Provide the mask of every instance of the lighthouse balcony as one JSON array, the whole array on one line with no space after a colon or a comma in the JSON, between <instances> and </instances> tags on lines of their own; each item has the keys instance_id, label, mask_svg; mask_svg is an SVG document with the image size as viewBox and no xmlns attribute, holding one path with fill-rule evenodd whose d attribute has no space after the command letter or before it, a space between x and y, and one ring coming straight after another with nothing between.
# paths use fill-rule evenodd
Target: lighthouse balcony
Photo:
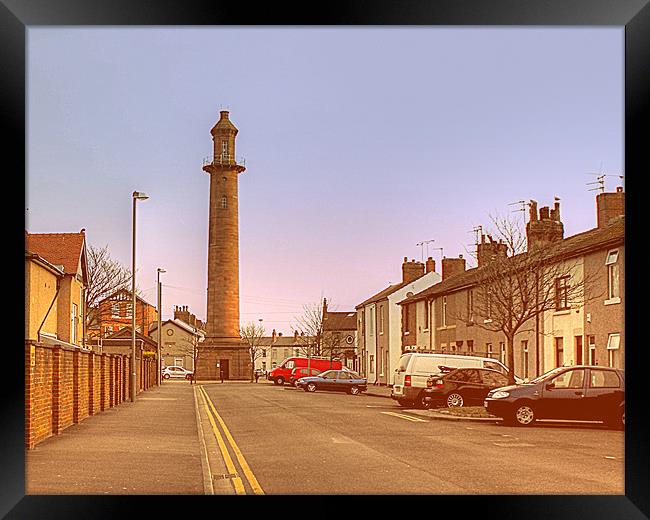
<instances>
[{"instance_id":1,"label":"lighthouse balcony","mask_svg":"<svg viewBox=\"0 0 650 520\"><path fill-rule=\"evenodd\" d=\"M220 154L218 155L210 156L203 158L203 166L213 165L220 166L232 166L236 165L241 166L245 166L245 158L239 156L235 157L234 155L228 154Z\"/></svg>"}]
</instances>

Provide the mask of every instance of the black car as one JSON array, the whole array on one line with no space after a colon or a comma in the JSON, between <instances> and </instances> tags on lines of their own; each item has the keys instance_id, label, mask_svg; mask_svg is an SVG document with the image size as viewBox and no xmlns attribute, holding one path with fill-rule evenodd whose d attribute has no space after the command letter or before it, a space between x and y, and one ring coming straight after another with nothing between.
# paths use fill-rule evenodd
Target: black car
<instances>
[{"instance_id":1,"label":"black car","mask_svg":"<svg viewBox=\"0 0 650 520\"><path fill-rule=\"evenodd\" d=\"M422 403L425 407L436 406L459 407L463 406L482 405L485 397L491 389L501 387L508 384L507 376L496 370L488 369L461 368L449 371L448 373L429 377L427 381L427 387L424 391L424 398Z\"/></svg>"},{"instance_id":2,"label":"black car","mask_svg":"<svg viewBox=\"0 0 650 520\"><path fill-rule=\"evenodd\" d=\"M579 420L602 421L611 426L623 429L625 420L625 381L623 369L584 365L577 366L556 368L525 384L494 389L488 393L484 403L487 412L515 425L529 425L540 419Z\"/></svg>"}]
</instances>

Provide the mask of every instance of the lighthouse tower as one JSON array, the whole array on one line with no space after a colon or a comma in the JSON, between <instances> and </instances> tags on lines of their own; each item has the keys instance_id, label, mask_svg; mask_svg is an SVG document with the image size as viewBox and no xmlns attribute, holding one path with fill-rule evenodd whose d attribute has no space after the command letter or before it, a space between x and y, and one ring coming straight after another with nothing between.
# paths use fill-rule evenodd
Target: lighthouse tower
<instances>
[{"instance_id":1,"label":"lighthouse tower","mask_svg":"<svg viewBox=\"0 0 650 520\"><path fill-rule=\"evenodd\" d=\"M228 111L221 111L219 120L211 130L213 142L213 155L204 161L203 170L210 176L207 304L206 339L198 346L199 353L195 372L198 380L228 379L250 379L251 363L247 346L242 343L240 336L239 309L239 252L238 175L246 170L242 160L237 161L235 154L235 141L238 130L230 120Z\"/></svg>"}]
</instances>

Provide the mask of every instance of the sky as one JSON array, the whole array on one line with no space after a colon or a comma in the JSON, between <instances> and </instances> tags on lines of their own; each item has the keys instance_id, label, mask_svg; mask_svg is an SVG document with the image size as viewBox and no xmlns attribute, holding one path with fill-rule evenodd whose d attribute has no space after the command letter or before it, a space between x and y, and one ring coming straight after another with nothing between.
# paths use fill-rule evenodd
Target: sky
<instances>
[{"instance_id":1,"label":"sky","mask_svg":"<svg viewBox=\"0 0 650 520\"><path fill-rule=\"evenodd\" d=\"M202 160L213 152L210 130L225 109L238 130L237 155L246 158L246 171L239 176L240 318L242 325L260 320L265 329L291 334L305 308L327 297L332 310L348 311L391 283L400 282L403 257L420 261L432 255L439 273L441 258L463 256L472 268L476 226L491 231L491 217L528 218L518 201L536 200L539 207L552 205L559 196L566 237L596 227L595 180L605 173L605 191L614 191L624 173L624 27L81 27L27 27L27 121L26 230L31 233L86 232L88 246L107 247L112 258L131 268L131 192L143 191L151 198L137 203L136 282L146 300L156 306L156 268L164 268L162 320L172 319L174 305L185 305L202 321L206 314L209 177L202 169Z\"/></svg>"}]
</instances>

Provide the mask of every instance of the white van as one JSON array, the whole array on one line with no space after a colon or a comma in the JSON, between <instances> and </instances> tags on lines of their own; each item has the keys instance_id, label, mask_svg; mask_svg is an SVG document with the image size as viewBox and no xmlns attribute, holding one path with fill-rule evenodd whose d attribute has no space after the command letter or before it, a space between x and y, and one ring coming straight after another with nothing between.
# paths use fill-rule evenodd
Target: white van
<instances>
[{"instance_id":1,"label":"white van","mask_svg":"<svg viewBox=\"0 0 650 520\"><path fill-rule=\"evenodd\" d=\"M426 387L427 377L441 373L440 366L455 368L482 368L495 369L507 376L509 370L505 365L496 359L465 355L432 354L422 353L405 353L400 357L398 365L395 371L394 383L391 392L391 398L397 401L402 406L415 406L424 407L422 400L424 396L423 391Z\"/></svg>"}]
</instances>

